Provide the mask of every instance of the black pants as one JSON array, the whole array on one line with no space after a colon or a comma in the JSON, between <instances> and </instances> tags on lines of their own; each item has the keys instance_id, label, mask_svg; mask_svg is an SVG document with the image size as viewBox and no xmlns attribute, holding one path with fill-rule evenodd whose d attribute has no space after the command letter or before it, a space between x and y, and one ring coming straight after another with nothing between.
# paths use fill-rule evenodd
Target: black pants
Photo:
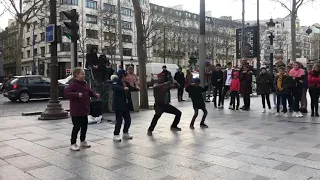
<instances>
[{"instance_id":1,"label":"black pants","mask_svg":"<svg viewBox=\"0 0 320 180\"><path fill-rule=\"evenodd\" d=\"M130 112L128 111L117 111L115 112L116 118L116 122L115 126L114 135L119 135L121 128L123 120L124 120L124 126L123 133L128 133L131 123L131 119Z\"/></svg>"},{"instance_id":2,"label":"black pants","mask_svg":"<svg viewBox=\"0 0 320 180\"><path fill-rule=\"evenodd\" d=\"M250 94L243 94L244 108L249 109L250 107Z\"/></svg>"},{"instance_id":3,"label":"black pants","mask_svg":"<svg viewBox=\"0 0 320 180\"><path fill-rule=\"evenodd\" d=\"M299 108L302 95L302 89L298 88L296 88L292 90L293 102L293 107L292 105L293 111L298 112L299 112Z\"/></svg>"},{"instance_id":4,"label":"black pants","mask_svg":"<svg viewBox=\"0 0 320 180\"><path fill-rule=\"evenodd\" d=\"M205 107L200 109L203 111L203 116L200 124L204 124L204 122L208 113L207 109ZM190 125L194 125L194 123L198 115L199 108L198 110L198 108L194 108L194 115L190 124Z\"/></svg>"},{"instance_id":5,"label":"black pants","mask_svg":"<svg viewBox=\"0 0 320 180\"><path fill-rule=\"evenodd\" d=\"M223 90L222 95L220 98L221 100L220 101L221 105L224 105L224 99L226 95L230 88L230 86L224 86Z\"/></svg>"},{"instance_id":6,"label":"black pants","mask_svg":"<svg viewBox=\"0 0 320 180\"><path fill-rule=\"evenodd\" d=\"M154 111L155 109L155 114L150 125L149 129L147 130L152 131L153 131L159 119L164 112L167 113L176 115L175 116L175 118L171 126L172 127L177 127L180 121L181 115L182 114L180 110L179 110L175 107L169 104L155 104Z\"/></svg>"},{"instance_id":7,"label":"black pants","mask_svg":"<svg viewBox=\"0 0 320 180\"><path fill-rule=\"evenodd\" d=\"M320 90L319 88L310 88L309 91L310 96L311 100L311 108L312 114L319 114L318 109L319 102Z\"/></svg>"},{"instance_id":8,"label":"black pants","mask_svg":"<svg viewBox=\"0 0 320 180\"><path fill-rule=\"evenodd\" d=\"M178 99L179 101L183 100L183 96L184 86L180 86L178 89Z\"/></svg>"},{"instance_id":9,"label":"black pants","mask_svg":"<svg viewBox=\"0 0 320 180\"><path fill-rule=\"evenodd\" d=\"M283 108L283 112L286 113L287 111L287 94L277 94L277 113L281 112L280 111L280 104L282 103Z\"/></svg>"},{"instance_id":10,"label":"black pants","mask_svg":"<svg viewBox=\"0 0 320 180\"><path fill-rule=\"evenodd\" d=\"M231 97L231 102L230 102L233 107L234 109L236 105L237 108L239 108L240 102L239 92L235 91L233 91L230 93ZM237 101L237 105L236 103Z\"/></svg>"},{"instance_id":11,"label":"black pants","mask_svg":"<svg viewBox=\"0 0 320 180\"><path fill-rule=\"evenodd\" d=\"M271 109L270 96L270 94L261 94L263 108L265 109L266 108L265 103L266 100L267 102L268 108Z\"/></svg>"},{"instance_id":12,"label":"black pants","mask_svg":"<svg viewBox=\"0 0 320 180\"><path fill-rule=\"evenodd\" d=\"M292 109L293 107L293 96L291 91L289 91L287 97L288 105L289 109Z\"/></svg>"},{"instance_id":13,"label":"black pants","mask_svg":"<svg viewBox=\"0 0 320 180\"><path fill-rule=\"evenodd\" d=\"M77 137L78 132L80 131L80 138L81 142L85 141L86 137L86 135L88 124L88 117L86 116L72 116L71 119L72 119L73 127L71 135L71 145L76 143Z\"/></svg>"},{"instance_id":14,"label":"black pants","mask_svg":"<svg viewBox=\"0 0 320 180\"><path fill-rule=\"evenodd\" d=\"M217 102L216 98L217 100L217 94L219 98L218 102L218 106L222 105L221 104L222 98L222 87L216 87L214 88L213 99L214 105L217 106Z\"/></svg>"}]
</instances>

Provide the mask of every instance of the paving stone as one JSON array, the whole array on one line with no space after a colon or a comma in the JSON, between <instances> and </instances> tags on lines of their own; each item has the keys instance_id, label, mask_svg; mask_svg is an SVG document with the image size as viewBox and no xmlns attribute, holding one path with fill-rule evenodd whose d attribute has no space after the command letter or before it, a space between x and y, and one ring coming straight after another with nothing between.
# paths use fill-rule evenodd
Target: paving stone
<instances>
[{"instance_id":1,"label":"paving stone","mask_svg":"<svg viewBox=\"0 0 320 180\"><path fill-rule=\"evenodd\" d=\"M202 172L209 175L214 175L227 179L237 180L235 179L242 180L248 180L253 179L256 175L251 174L244 172L239 171L234 169L221 166L215 165L214 165L207 168L201 170L201 172Z\"/></svg>"},{"instance_id":2,"label":"paving stone","mask_svg":"<svg viewBox=\"0 0 320 180\"><path fill-rule=\"evenodd\" d=\"M283 171L285 171L291 167L295 165L290 163L284 162L279 165L273 168L275 169Z\"/></svg>"},{"instance_id":3,"label":"paving stone","mask_svg":"<svg viewBox=\"0 0 320 180\"><path fill-rule=\"evenodd\" d=\"M296 133L294 132L288 132L284 133L284 135L292 135Z\"/></svg>"},{"instance_id":4,"label":"paving stone","mask_svg":"<svg viewBox=\"0 0 320 180\"><path fill-rule=\"evenodd\" d=\"M8 145L17 149L20 149L24 147L34 146L35 144L29 141L22 139L15 139L13 140L5 141L4 143Z\"/></svg>"},{"instance_id":5,"label":"paving stone","mask_svg":"<svg viewBox=\"0 0 320 180\"><path fill-rule=\"evenodd\" d=\"M30 141L34 141L34 140L46 138L47 137L42 136L38 134L30 133L26 134L20 134L16 135L17 137Z\"/></svg>"},{"instance_id":6,"label":"paving stone","mask_svg":"<svg viewBox=\"0 0 320 180\"><path fill-rule=\"evenodd\" d=\"M249 146L246 148L257 149L260 147L262 147L262 145L260 144L255 144L250 146Z\"/></svg>"},{"instance_id":7,"label":"paving stone","mask_svg":"<svg viewBox=\"0 0 320 180\"><path fill-rule=\"evenodd\" d=\"M0 158L7 157L5 156L10 156L21 153L23 152L19 150L9 146L7 146L5 147L0 148L0 153L1 151L0 156Z\"/></svg>"},{"instance_id":8,"label":"paving stone","mask_svg":"<svg viewBox=\"0 0 320 180\"><path fill-rule=\"evenodd\" d=\"M299 128L299 130L306 130L310 128L307 127L303 127Z\"/></svg>"},{"instance_id":9,"label":"paving stone","mask_svg":"<svg viewBox=\"0 0 320 180\"><path fill-rule=\"evenodd\" d=\"M36 144L49 148L57 147L62 146L70 146L70 143L65 141L59 141L51 139L46 139L48 140L39 141L35 142Z\"/></svg>"},{"instance_id":10,"label":"paving stone","mask_svg":"<svg viewBox=\"0 0 320 180\"><path fill-rule=\"evenodd\" d=\"M214 165L214 164L206 162L193 166L189 167L189 168L194 170L199 171L205 168L207 168L213 165Z\"/></svg>"},{"instance_id":11,"label":"paving stone","mask_svg":"<svg viewBox=\"0 0 320 180\"><path fill-rule=\"evenodd\" d=\"M46 162L32 156L28 155L25 156L15 157L14 158L6 159L7 162L21 169L28 168L36 166L39 166L45 164Z\"/></svg>"},{"instance_id":12,"label":"paving stone","mask_svg":"<svg viewBox=\"0 0 320 180\"><path fill-rule=\"evenodd\" d=\"M87 165L78 167L71 169L67 170L77 175L86 179L103 180L125 180L133 180L132 178L124 176L103 168L90 164Z\"/></svg>"},{"instance_id":13,"label":"paving stone","mask_svg":"<svg viewBox=\"0 0 320 180\"><path fill-rule=\"evenodd\" d=\"M127 162L119 160L109 157L101 155L94 155L96 156L92 156L85 158L81 159L84 161L101 167L103 168L107 168L108 170L108 168L124 164L128 164Z\"/></svg>"},{"instance_id":14,"label":"paving stone","mask_svg":"<svg viewBox=\"0 0 320 180\"><path fill-rule=\"evenodd\" d=\"M35 178L29 174L24 172L21 170L11 165L3 165L5 166L0 166L0 179L3 180L34 180L37 178Z\"/></svg>"},{"instance_id":15,"label":"paving stone","mask_svg":"<svg viewBox=\"0 0 320 180\"><path fill-rule=\"evenodd\" d=\"M54 165L63 169L69 169L77 167L87 165L85 164L88 164L83 161L70 157L69 157L65 155L52 155L54 156L49 156L41 158L42 160Z\"/></svg>"},{"instance_id":16,"label":"paving stone","mask_svg":"<svg viewBox=\"0 0 320 180\"><path fill-rule=\"evenodd\" d=\"M243 155L240 155L232 159L244 162L251 164L255 164L257 165L264 166L272 168L279 166L281 163L282 162L271 160L265 159L260 157L256 157L242 154Z\"/></svg>"},{"instance_id":17,"label":"paving stone","mask_svg":"<svg viewBox=\"0 0 320 180\"><path fill-rule=\"evenodd\" d=\"M0 159L0 166L3 166L9 164L5 161Z\"/></svg>"},{"instance_id":18,"label":"paving stone","mask_svg":"<svg viewBox=\"0 0 320 180\"><path fill-rule=\"evenodd\" d=\"M242 154L237 152L233 152L231 153L230 153L222 157L224 157L230 159L231 159L240 155Z\"/></svg>"},{"instance_id":19,"label":"paving stone","mask_svg":"<svg viewBox=\"0 0 320 180\"><path fill-rule=\"evenodd\" d=\"M306 159L313 154L307 152L303 152L298 154L294 157L303 158L301 159Z\"/></svg>"},{"instance_id":20,"label":"paving stone","mask_svg":"<svg viewBox=\"0 0 320 180\"><path fill-rule=\"evenodd\" d=\"M15 139L19 138L15 136L7 133L5 133L1 131L0 132L0 143L2 141L6 141L14 139Z\"/></svg>"},{"instance_id":21,"label":"paving stone","mask_svg":"<svg viewBox=\"0 0 320 180\"><path fill-rule=\"evenodd\" d=\"M307 159L315 161L320 161L320 154L314 154L310 155Z\"/></svg>"},{"instance_id":22,"label":"paving stone","mask_svg":"<svg viewBox=\"0 0 320 180\"><path fill-rule=\"evenodd\" d=\"M233 135L238 135L243 133L244 132L237 131L230 134Z\"/></svg>"},{"instance_id":23,"label":"paving stone","mask_svg":"<svg viewBox=\"0 0 320 180\"><path fill-rule=\"evenodd\" d=\"M76 175L64 170L54 166L46 166L48 167L40 168L33 170L28 171L28 173L37 178L44 180L55 180L59 179L60 180L64 180L76 177Z\"/></svg>"},{"instance_id":24,"label":"paving stone","mask_svg":"<svg viewBox=\"0 0 320 180\"><path fill-rule=\"evenodd\" d=\"M296 165L293 166L287 170L287 172L291 172L297 174L299 174L307 176L316 178L320 178L320 170L316 169L314 169L302 166Z\"/></svg>"},{"instance_id":25,"label":"paving stone","mask_svg":"<svg viewBox=\"0 0 320 180\"><path fill-rule=\"evenodd\" d=\"M251 180L269 180L270 178L265 177L261 176L257 176Z\"/></svg>"},{"instance_id":26,"label":"paving stone","mask_svg":"<svg viewBox=\"0 0 320 180\"><path fill-rule=\"evenodd\" d=\"M138 165L144 167L148 168L152 168L159 167L159 166L167 164L167 162L156 159L153 159L148 157L135 154L134 154L130 153L132 154L121 154L120 156L116 157L118 159L129 162L130 163Z\"/></svg>"},{"instance_id":27,"label":"paving stone","mask_svg":"<svg viewBox=\"0 0 320 180\"><path fill-rule=\"evenodd\" d=\"M168 176L170 175L166 176L158 180L175 180L178 179L172 176Z\"/></svg>"},{"instance_id":28,"label":"paving stone","mask_svg":"<svg viewBox=\"0 0 320 180\"><path fill-rule=\"evenodd\" d=\"M118 169L119 170L115 170L115 172L123 175L126 176L130 177L134 179L145 180L150 180L148 179L156 180L160 179L166 176L167 175L154 171L150 170L146 168L144 168L140 166L134 165L130 165L132 166L128 166Z\"/></svg>"},{"instance_id":29,"label":"paving stone","mask_svg":"<svg viewBox=\"0 0 320 180\"><path fill-rule=\"evenodd\" d=\"M52 150L39 145L33 145L35 146L30 146L24 147L20 150L31 155L35 157L40 158L50 156L58 155L61 154L57 152Z\"/></svg>"},{"instance_id":30,"label":"paving stone","mask_svg":"<svg viewBox=\"0 0 320 180\"><path fill-rule=\"evenodd\" d=\"M269 141L276 142L277 141L281 139L282 138L274 137L267 140Z\"/></svg>"}]
</instances>

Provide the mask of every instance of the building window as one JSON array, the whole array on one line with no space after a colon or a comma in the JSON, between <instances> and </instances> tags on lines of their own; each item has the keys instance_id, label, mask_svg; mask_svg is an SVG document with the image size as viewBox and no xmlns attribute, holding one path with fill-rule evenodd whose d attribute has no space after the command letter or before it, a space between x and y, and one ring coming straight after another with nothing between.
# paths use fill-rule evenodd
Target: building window
<instances>
[{"instance_id":1,"label":"building window","mask_svg":"<svg viewBox=\"0 0 320 180\"><path fill-rule=\"evenodd\" d=\"M124 21L123 20L121 24L122 28L123 29L127 29L131 30L132 28L132 23L130 22Z\"/></svg>"},{"instance_id":2,"label":"building window","mask_svg":"<svg viewBox=\"0 0 320 180\"><path fill-rule=\"evenodd\" d=\"M41 55L41 56L45 56L45 47L41 47L40 49L41 53L40 51Z\"/></svg>"},{"instance_id":3,"label":"building window","mask_svg":"<svg viewBox=\"0 0 320 180\"><path fill-rule=\"evenodd\" d=\"M30 45L30 37L29 37L25 40L27 40L27 45Z\"/></svg>"},{"instance_id":4,"label":"building window","mask_svg":"<svg viewBox=\"0 0 320 180\"><path fill-rule=\"evenodd\" d=\"M36 56L37 54L37 48L35 48L33 52L33 56Z\"/></svg>"},{"instance_id":5,"label":"building window","mask_svg":"<svg viewBox=\"0 0 320 180\"><path fill-rule=\"evenodd\" d=\"M98 49L98 45L91 44L87 44L86 46L86 50L88 54L91 50L91 49L96 48L94 49Z\"/></svg>"},{"instance_id":6,"label":"building window","mask_svg":"<svg viewBox=\"0 0 320 180\"><path fill-rule=\"evenodd\" d=\"M116 51L116 47L105 46L105 50L106 50L108 55L115 55Z\"/></svg>"},{"instance_id":7,"label":"building window","mask_svg":"<svg viewBox=\"0 0 320 180\"><path fill-rule=\"evenodd\" d=\"M121 8L121 14L125 16L132 16L132 10L128 8Z\"/></svg>"},{"instance_id":8,"label":"building window","mask_svg":"<svg viewBox=\"0 0 320 180\"><path fill-rule=\"evenodd\" d=\"M40 34L40 39L41 37L40 41L42 41L40 42L45 41L45 33L44 32Z\"/></svg>"},{"instance_id":9,"label":"building window","mask_svg":"<svg viewBox=\"0 0 320 180\"><path fill-rule=\"evenodd\" d=\"M123 49L123 55L126 56L132 56L132 49L124 48Z\"/></svg>"},{"instance_id":10,"label":"building window","mask_svg":"<svg viewBox=\"0 0 320 180\"><path fill-rule=\"evenodd\" d=\"M61 43L60 46L60 51L63 52L70 52L71 50L70 43Z\"/></svg>"},{"instance_id":11,"label":"building window","mask_svg":"<svg viewBox=\"0 0 320 180\"><path fill-rule=\"evenodd\" d=\"M98 39L98 31L94 30L87 29L86 32L86 36L89 38Z\"/></svg>"},{"instance_id":12,"label":"building window","mask_svg":"<svg viewBox=\"0 0 320 180\"><path fill-rule=\"evenodd\" d=\"M103 4L104 8L104 11L110 13L115 13L115 5L105 3Z\"/></svg>"},{"instance_id":13,"label":"building window","mask_svg":"<svg viewBox=\"0 0 320 180\"><path fill-rule=\"evenodd\" d=\"M92 9L97 9L97 1L90 0L86 0L86 7Z\"/></svg>"},{"instance_id":14,"label":"building window","mask_svg":"<svg viewBox=\"0 0 320 180\"><path fill-rule=\"evenodd\" d=\"M72 5L78 5L78 0L61 0L61 4Z\"/></svg>"},{"instance_id":15,"label":"building window","mask_svg":"<svg viewBox=\"0 0 320 180\"><path fill-rule=\"evenodd\" d=\"M86 22L89 23L93 24L97 24L98 18L97 20L98 17L94 15L86 14Z\"/></svg>"},{"instance_id":16,"label":"building window","mask_svg":"<svg viewBox=\"0 0 320 180\"><path fill-rule=\"evenodd\" d=\"M104 18L104 25L109 26L115 27L116 25L116 20L111 18Z\"/></svg>"},{"instance_id":17,"label":"building window","mask_svg":"<svg viewBox=\"0 0 320 180\"><path fill-rule=\"evenodd\" d=\"M30 50L27 50L27 58L30 58Z\"/></svg>"},{"instance_id":18,"label":"building window","mask_svg":"<svg viewBox=\"0 0 320 180\"><path fill-rule=\"evenodd\" d=\"M123 34L122 36L123 42L132 43L132 36L130 35L125 35Z\"/></svg>"},{"instance_id":19,"label":"building window","mask_svg":"<svg viewBox=\"0 0 320 180\"><path fill-rule=\"evenodd\" d=\"M105 32L104 35L104 40L108 40L111 41L109 40L113 41L112 40L116 41L116 34L114 33L109 32Z\"/></svg>"}]
</instances>

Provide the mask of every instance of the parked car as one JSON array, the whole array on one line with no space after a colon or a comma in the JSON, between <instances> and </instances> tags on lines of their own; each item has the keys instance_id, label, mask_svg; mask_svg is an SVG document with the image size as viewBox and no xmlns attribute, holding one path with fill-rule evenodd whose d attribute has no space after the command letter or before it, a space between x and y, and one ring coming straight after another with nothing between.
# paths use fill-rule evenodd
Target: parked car
<instances>
[{"instance_id":1,"label":"parked car","mask_svg":"<svg viewBox=\"0 0 320 180\"><path fill-rule=\"evenodd\" d=\"M31 99L48 98L50 97L50 89L51 89L50 85L51 81L50 78L38 75L28 75L26 76L16 76L4 85L4 90L3 95L12 101L16 101L18 100L21 102L27 102ZM58 82L59 88L58 87L59 93L59 97L63 97L64 95L64 90L66 86L66 85L59 83Z\"/></svg>"}]
</instances>

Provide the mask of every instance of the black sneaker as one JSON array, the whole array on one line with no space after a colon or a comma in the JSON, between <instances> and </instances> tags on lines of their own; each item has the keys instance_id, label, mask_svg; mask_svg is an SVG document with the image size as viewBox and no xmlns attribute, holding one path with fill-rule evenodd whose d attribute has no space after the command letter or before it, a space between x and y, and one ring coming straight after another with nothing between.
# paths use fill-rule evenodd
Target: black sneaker
<instances>
[{"instance_id":1,"label":"black sneaker","mask_svg":"<svg viewBox=\"0 0 320 180\"><path fill-rule=\"evenodd\" d=\"M148 136L152 136L152 131L148 130L147 133Z\"/></svg>"},{"instance_id":2,"label":"black sneaker","mask_svg":"<svg viewBox=\"0 0 320 180\"><path fill-rule=\"evenodd\" d=\"M190 124L189 128L190 126L190 129L195 129L194 126L195 125Z\"/></svg>"},{"instance_id":3,"label":"black sneaker","mask_svg":"<svg viewBox=\"0 0 320 180\"><path fill-rule=\"evenodd\" d=\"M317 117L319 117L319 114L317 113L314 115Z\"/></svg>"},{"instance_id":4,"label":"black sneaker","mask_svg":"<svg viewBox=\"0 0 320 180\"><path fill-rule=\"evenodd\" d=\"M237 107L236 110L239 110L239 107Z\"/></svg>"},{"instance_id":5,"label":"black sneaker","mask_svg":"<svg viewBox=\"0 0 320 180\"><path fill-rule=\"evenodd\" d=\"M235 110L234 106L232 109L231 107L231 110Z\"/></svg>"},{"instance_id":6,"label":"black sneaker","mask_svg":"<svg viewBox=\"0 0 320 180\"><path fill-rule=\"evenodd\" d=\"M171 127L171 129L170 127L171 131L181 131L181 128L177 127Z\"/></svg>"},{"instance_id":7,"label":"black sneaker","mask_svg":"<svg viewBox=\"0 0 320 180\"><path fill-rule=\"evenodd\" d=\"M316 115L313 113L312 112L311 117L314 117Z\"/></svg>"},{"instance_id":8,"label":"black sneaker","mask_svg":"<svg viewBox=\"0 0 320 180\"><path fill-rule=\"evenodd\" d=\"M204 128L208 128L208 126L204 123L203 123L199 125L201 126L199 127Z\"/></svg>"}]
</instances>

